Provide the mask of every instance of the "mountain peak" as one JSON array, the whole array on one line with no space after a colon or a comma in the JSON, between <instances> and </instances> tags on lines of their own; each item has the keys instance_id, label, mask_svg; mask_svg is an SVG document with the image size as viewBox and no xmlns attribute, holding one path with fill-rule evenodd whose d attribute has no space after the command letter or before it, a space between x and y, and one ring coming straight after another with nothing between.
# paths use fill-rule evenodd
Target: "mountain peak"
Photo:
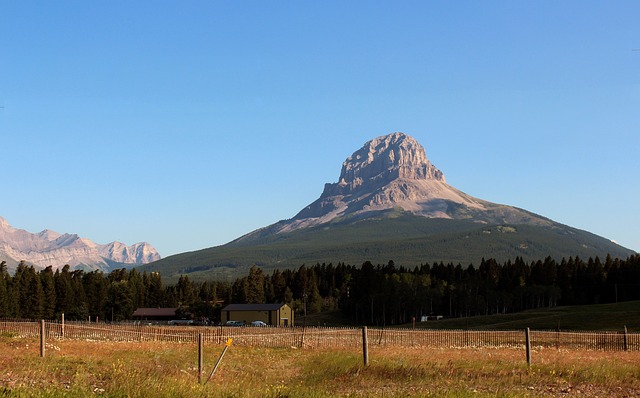
<instances>
[{"instance_id":1,"label":"mountain peak","mask_svg":"<svg viewBox=\"0 0 640 398\"><path fill-rule=\"evenodd\" d=\"M483 223L522 223L549 224L548 220L521 210L488 202L471 196L447 184L443 173L427 159L424 147L412 137L399 131L370 140L344 161L338 183L327 183L320 197L291 219L280 222L258 233L281 233L314 226L348 218L361 219L376 217L382 212L400 210L428 218L465 219Z\"/></svg>"},{"instance_id":2,"label":"mountain peak","mask_svg":"<svg viewBox=\"0 0 640 398\"><path fill-rule=\"evenodd\" d=\"M344 161L338 182L325 184L322 195L291 218L263 227L238 238L226 245L170 257L144 268L151 271L171 273L174 278L185 272L194 272L194 276L215 275L222 278L229 272L239 272L255 265L277 269L298 267L302 264L341 261L353 265L367 261L380 264L392 260L406 266L418 265L427 262L473 263L483 256L490 256L498 261L506 261L518 256L532 260L548 256L555 258L574 256L587 257L609 253L621 257L632 252L595 235L566 226L525 210L476 198L447 184L442 173L428 161L424 149L414 138L402 133L394 133L370 140Z\"/></svg>"},{"instance_id":3,"label":"mountain peak","mask_svg":"<svg viewBox=\"0 0 640 398\"><path fill-rule=\"evenodd\" d=\"M36 234L12 227L4 218L0 217L0 260L5 261L9 264L9 269L14 268L22 260L37 267L42 268L50 265L55 269L62 268L66 263L73 268L99 269L108 270L111 264L117 263L117 267L125 264L138 265L161 259L158 251L147 243L139 243L129 246L119 242L114 242L105 245L97 244L88 239L80 237L76 234L60 233L46 229ZM114 250L115 246L119 250Z\"/></svg>"},{"instance_id":4,"label":"mountain peak","mask_svg":"<svg viewBox=\"0 0 640 398\"><path fill-rule=\"evenodd\" d=\"M349 191L369 182L381 181L388 182L395 179L415 179L419 180L430 179L446 182L444 174L430 163L427 157L423 146L410 136L400 132L390 134L376 138L365 143L362 148L355 152L343 162L339 183L340 187L349 187Z\"/></svg>"}]
</instances>

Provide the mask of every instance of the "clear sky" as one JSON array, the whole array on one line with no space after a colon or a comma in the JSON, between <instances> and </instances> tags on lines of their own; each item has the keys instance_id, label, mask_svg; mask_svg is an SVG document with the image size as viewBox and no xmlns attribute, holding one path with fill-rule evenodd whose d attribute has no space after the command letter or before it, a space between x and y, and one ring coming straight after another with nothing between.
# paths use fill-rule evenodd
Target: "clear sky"
<instances>
[{"instance_id":1,"label":"clear sky","mask_svg":"<svg viewBox=\"0 0 640 398\"><path fill-rule=\"evenodd\" d=\"M78 234L99 243L149 241L164 256L223 244L253 230L292 216L320 196L325 182L337 182L342 162L369 139L397 131L408 133L424 145L428 156L454 187L479 198L520 207L613 240L638 252L640 248L640 1L315 1L0 1L0 215L15 227L37 232L45 229Z\"/></svg>"}]
</instances>

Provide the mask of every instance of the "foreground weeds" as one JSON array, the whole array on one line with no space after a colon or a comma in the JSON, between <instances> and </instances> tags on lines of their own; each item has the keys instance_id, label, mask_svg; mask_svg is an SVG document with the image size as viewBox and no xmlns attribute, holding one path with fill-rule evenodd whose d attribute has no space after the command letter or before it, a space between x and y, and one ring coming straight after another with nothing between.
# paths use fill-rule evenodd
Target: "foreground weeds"
<instances>
[{"instance_id":1,"label":"foreground weeds","mask_svg":"<svg viewBox=\"0 0 640 398\"><path fill-rule=\"evenodd\" d=\"M198 384L197 349L194 344L166 343L139 343L72 341L50 341L44 358L39 358L39 342L35 339L16 336L0 336L0 397L84 397L88 396L127 397L394 397L415 396L472 397L573 396L640 396L640 352L563 351L552 349L534 350L532 367L526 366L524 349L505 348L459 349L453 348L439 349L419 347L407 348L382 348L371 346L369 367L363 367L361 353L357 351L281 349L264 349L236 346L230 348L213 378L206 384ZM205 348L205 381L225 346L209 344Z\"/></svg>"}]
</instances>

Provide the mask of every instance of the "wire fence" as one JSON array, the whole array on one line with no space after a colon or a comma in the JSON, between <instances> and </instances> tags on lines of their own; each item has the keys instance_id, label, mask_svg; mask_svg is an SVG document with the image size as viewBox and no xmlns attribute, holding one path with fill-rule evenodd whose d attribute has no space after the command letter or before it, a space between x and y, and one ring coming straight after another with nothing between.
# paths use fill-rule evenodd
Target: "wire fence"
<instances>
[{"instance_id":1,"label":"wire fence","mask_svg":"<svg viewBox=\"0 0 640 398\"><path fill-rule=\"evenodd\" d=\"M148 325L45 321L45 331L46 339L62 339L96 341L159 342L193 343L198 341L198 335L202 335L203 341L219 344L232 338L235 345L278 348L285 347L293 347L317 349L330 348L344 349L362 347L362 328L332 327L239 327L215 326L166 326ZM368 344L372 346L399 347L509 347L520 348L526 345L525 331L486 331L367 328ZM640 351L640 333L616 332L538 331L530 331L531 346L548 348L617 351ZM40 336L41 321L0 320L0 334L22 336Z\"/></svg>"}]
</instances>

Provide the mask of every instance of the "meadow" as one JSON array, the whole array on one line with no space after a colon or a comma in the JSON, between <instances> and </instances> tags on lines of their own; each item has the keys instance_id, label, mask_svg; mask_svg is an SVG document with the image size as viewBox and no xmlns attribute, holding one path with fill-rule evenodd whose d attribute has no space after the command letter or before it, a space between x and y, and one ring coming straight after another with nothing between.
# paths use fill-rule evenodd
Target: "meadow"
<instances>
[{"instance_id":1,"label":"meadow","mask_svg":"<svg viewBox=\"0 0 640 398\"><path fill-rule=\"evenodd\" d=\"M629 397L640 396L640 351L612 352L534 347L532 366L524 362L524 348L512 347L455 348L370 346L369 365L364 367L361 350L342 349L259 348L239 345L230 347L216 372L208 383L198 383L197 345L190 343L152 342L125 342L47 339L45 358L39 357L39 339L4 331L0 338L0 396L17 397L77 397L94 396L127 397L375 397L432 396L454 397L621 396ZM204 382L208 377L225 344L206 343L204 349Z\"/></svg>"}]
</instances>

